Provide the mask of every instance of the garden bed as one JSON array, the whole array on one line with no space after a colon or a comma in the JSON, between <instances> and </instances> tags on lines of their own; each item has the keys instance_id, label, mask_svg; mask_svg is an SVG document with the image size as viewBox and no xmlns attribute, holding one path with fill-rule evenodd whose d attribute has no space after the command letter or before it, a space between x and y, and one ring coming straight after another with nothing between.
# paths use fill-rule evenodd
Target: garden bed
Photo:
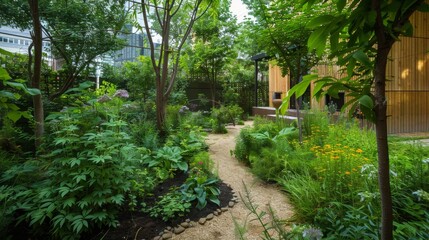
<instances>
[{"instance_id":1,"label":"garden bed","mask_svg":"<svg viewBox=\"0 0 429 240\"><path fill-rule=\"evenodd\" d=\"M90 237L90 239L103 239L107 240L122 239L152 239L168 228L173 228L184 222L197 223L199 219L205 217L219 209L224 207L228 207L229 202L233 199L233 193L231 187L220 181L218 185L221 192L219 196L220 206L217 205L211 202L208 202L206 207L201 210L197 209L194 203L189 213L184 216L176 218L168 222L163 221L162 219L152 218L147 214L139 211L131 212L124 212L119 216L120 226L114 229L105 229L99 232L94 236ZM149 205L153 204L156 199L155 197L164 195L173 187L179 187L183 184L187 177L187 174L180 174L173 178L168 180L156 188L154 192L154 198L144 200Z\"/></svg>"}]
</instances>

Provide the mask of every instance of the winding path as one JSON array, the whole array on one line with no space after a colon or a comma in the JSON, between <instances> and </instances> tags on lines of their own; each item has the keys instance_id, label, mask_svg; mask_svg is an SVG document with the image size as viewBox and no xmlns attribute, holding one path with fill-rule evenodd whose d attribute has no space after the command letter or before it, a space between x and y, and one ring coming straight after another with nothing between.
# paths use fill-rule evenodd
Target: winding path
<instances>
[{"instance_id":1,"label":"winding path","mask_svg":"<svg viewBox=\"0 0 429 240\"><path fill-rule=\"evenodd\" d=\"M254 203L259 206L259 210L267 211L268 204L272 207L280 219L286 219L292 216L292 207L285 195L275 186L266 184L254 177L247 167L240 163L229 152L235 148L235 139L240 130L244 126L228 126L228 134L210 134L206 140L209 146L211 158L214 160L220 178L226 183L230 185L236 193L245 196L243 182L250 191ZM245 235L247 240L259 239L262 232L262 227L258 225L256 221L249 221L255 217L253 216L248 217L249 211L240 200L234 207L211 220L206 222L204 226L199 225L195 227L187 229L184 233L174 236L173 239L184 240L231 240L238 239L235 231L234 218L241 226L245 223L247 218L247 231ZM246 126L252 124L252 122L246 122Z\"/></svg>"}]
</instances>

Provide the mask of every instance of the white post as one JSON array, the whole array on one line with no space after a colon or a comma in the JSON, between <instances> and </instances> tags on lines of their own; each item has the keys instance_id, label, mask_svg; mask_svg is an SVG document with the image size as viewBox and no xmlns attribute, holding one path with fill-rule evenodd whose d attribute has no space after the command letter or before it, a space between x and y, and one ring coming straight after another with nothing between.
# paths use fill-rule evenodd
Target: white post
<instances>
[{"instance_id":1,"label":"white post","mask_svg":"<svg viewBox=\"0 0 429 240\"><path fill-rule=\"evenodd\" d=\"M100 69L98 64L97 63L96 70L96 75L95 73L96 77L96 89L99 89L99 85L100 85L99 81L100 75Z\"/></svg>"}]
</instances>

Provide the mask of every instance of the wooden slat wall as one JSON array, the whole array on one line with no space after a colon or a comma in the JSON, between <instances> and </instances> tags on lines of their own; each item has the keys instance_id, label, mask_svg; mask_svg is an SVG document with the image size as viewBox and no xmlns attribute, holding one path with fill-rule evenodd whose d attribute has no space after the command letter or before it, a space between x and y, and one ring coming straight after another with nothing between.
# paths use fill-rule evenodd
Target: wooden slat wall
<instances>
[{"instance_id":1,"label":"wooden slat wall","mask_svg":"<svg viewBox=\"0 0 429 240\"><path fill-rule=\"evenodd\" d=\"M269 66L269 103L270 107L273 107L272 101L273 99L274 92L281 92L282 94L282 98L286 96L286 92L290 89L290 84L289 77L288 75L284 76L283 77L280 69L277 65L271 64Z\"/></svg>"},{"instance_id":2,"label":"wooden slat wall","mask_svg":"<svg viewBox=\"0 0 429 240\"><path fill-rule=\"evenodd\" d=\"M388 62L387 71L387 81L386 92L388 104L388 133L395 133L420 132L425 132L429 131L429 26L427 22L429 14L425 13L417 12L410 19L414 27L413 37L401 37L400 41L394 44L389 57L391 61ZM269 76L270 82L270 105L273 93L277 91L286 92L289 88L288 76L282 77L280 69L276 66L270 66ZM321 76L331 76L340 77L339 66L319 65L313 70ZM312 107L324 108L324 101L319 102L312 100Z\"/></svg>"},{"instance_id":3,"label":"wooden slat wall","mask_svg":"<svg viewBox=\"0 0 429 240\"><path fill-rule=\"evenodd\" d=\"M400 41L395 43L391 51L387 72L388 82L386 88L386 92L388 104L388 129L389 133L423 132L429 131L429 105L429 78L429 28L427 24L428 14L417 12L410 19L414 26L414 32L413 37L401 37Z\"/></svg>"}]
</instances>

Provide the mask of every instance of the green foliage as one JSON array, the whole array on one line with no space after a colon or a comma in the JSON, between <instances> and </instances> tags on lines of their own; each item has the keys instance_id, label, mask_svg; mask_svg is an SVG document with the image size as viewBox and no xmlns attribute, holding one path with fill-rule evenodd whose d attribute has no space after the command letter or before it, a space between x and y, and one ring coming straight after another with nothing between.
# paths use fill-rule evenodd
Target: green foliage
<instances>
[{"instance_id":1,"label":"green foliage","mask_svg":"<svg viewBox=\"0 0 429 240\"><path fill-rule=\"evenodd\" d=\"M121 119L119 114L123 104L121 100L116 97L112 101L102 102L94 102L94 106L76 107L70 107L48 117L49 135L44 148L49 150L36 161L28 161L24 164L13 166L3 173L2 182L7 194L1 196L2 206L7 206L5 219L12 222L23 221L29 224L34 230L33 234L37 237L37 229L51 228L49 235L64 239L76 239L83 233L104 226L115 227L118 223L116 216L119 211L125 208L125 201L128 200L131 208L135 207L135 196L143 197L150 192L156 182L153 173L143 169L139 169L139 164L148 151L144 148L139 148L132 143L132 139L126 132L128 125Z\"/></svg>"},{"instance_id":2,"label":"green foliage","mask_svg":"<svg viewBox=\"0 0 429 240\"><path fill-rule=\"evenodd\" d=\"M284 175L278 179L278 183L283 187L290 197L290 199L296 209L296 213L295 217L299 220L305 222L311 222L313 219L318 207L326 200L324 196L321 196L322 188L321 184L317 180L313 179L309 172L308 174L296 175Z\"/></svg>"},{"instance_id":3,"label":"green foliage","mask_svg":"<svg viewBox=\"0 0 429 240\"><path fill-rule=\"evenodd\" d=\"M175 171L180 170L186 172L188 169L188 163L183 159L181 155L182 151L179 147L175 146L172 147L168 146L164 146L156 151L152 156L146 156L144 163L150 168L154 168L157 173L157 177L162 181L174 177Z\"/></svg>"},{"instance_id":4,"label":"green foliage","mask_svg":"<svg viewBox=\"0 0 429 240\"><path fill-rule=\"evenodd\" d=\"M204 129L208 129L211 128L210 119L210 113L201 111L196 111L198 112L190 112L187 114L182 115L181 120L182 124L193 126L198 126Z\"/></svg>"},{"instance_id":5,"label":"green foliage","mask_svg":"<svg viewBox=\"0 0 429 240\"><path fill-rule=\"evenodd\" d=\"M181 155L188 160L193 156L201 151L206 150L208 147L204 140L204 133L202 132L200 127L196 126L189 125L185 123L178 129L167 138L166 145L171 146L179 146L182 150Z\"/></svg>"},{"instance_id":6,"label":"green foliage","mask_svg":"<svg viewBox=\"0 0 429 240\"><path fill-rule=\"evenodd\" d=\"M2 119L5 118L12 122L16 122L22 117L29 119L32 117L29 112L25 110L21 110L17 103L24 95L32 95L32 96L41 94L40 90L32 88L28 88L24 83L25 81L21 79L12 79L7 70L1 66L0 69L0 84L1 88L0 93L0 115ZM13 54L2 49L0 57L2 58L0 62L3 62L4 55L12 58Z\"/></svg>"},{"instance_id":7,"label":"green foliage","mask_svg":"<svg viewBox=\"0 0 429 240\"><path fill-rule=\"evenodd\" d=\"M292 149L288 142L288 137L295 136L295 138L298 130L292 127L290 128L286 128L281 130L275 137L271 138L267 132L263 133L254 133L250 135L257 141L265 141L269 143L268 145L273 147L268 147L262 148L258 154L254 154L250 155L250 163L253 171L257 176L266 181L275 181L278 177L278 173L284 171L286 167L287 160L290 156L289 157L289 153Z\"/></svg>"},{"instance_id":8,"label":"green foliage","mask_svg":"<svg viewBox=\"0 0 429 240\"><path fill-rule=\"evenodd\" d=\"M167 221L176 218L180 216L184 216L189 211L191 207L191 203L187 201L183 200L182 196L179 192L175 191L171 191L165 195L159 197L159 199L154 206L144 211L147 211L151 217L160 217L163 221Z\"/></svg>"},{"instance_id":9,"label":"green foliage","mask_svg":"<svg viewBox=\"0 0 429 240\"><path fill-rule=\"evenodd\" d=\"M380 237L379 231L381 210L377 174L377 152L374 132L360 129L356 122L339 120L335 124L331 124L327 113L317 112L313 110L304 116L304 123L306 136L303 141L298 143L296 134L286 134L287 137L279 137L288 130L283 130L275 123L265 123L259 120L254 128L243 128L237 140L235 153L237 158L241 156L247 156L250 160L252 171L265 180L274 181L281 185L288 194L295 207L296 219L301 222L320 228L327 239L371 239ZM395 239L422 239L427 238L428 190L429 165L427 147L396 139L389 144L390 151L392 191L395 229L394 233ZM301 237L298 233L297 240Z\"/></svg>"},{"instance_id":10,"label":"green foliage","mask_svg":"<svg viewBox=\"0 0 429 240\"><path fill-rule=\"evenodd\" d=\"M206 174L209 175L213 174L214 168L214 164L210 157L208 152L202 151L193 156L190 162L190 167L191 169L196 168L202 171Z\"/></svg>"},{"instance_id":11,"label":"green foliage","mask_svg":"<svg viewBox=\"0 0 429 240\"><path fill-rule=\"evenodd\" d=\"M154 99L153 93L155 89L155 75L151 63L150 58L146 56L138 56L137 61L131 62L125 62L119 67L108 65L103 65L103 79L111 82L121 88L127 89L130 93L130 98L133 100L138 100L149 101Z\"/></svg>"},{"instance_id":12,"label":"green foliage","mask_svg":"<svg viewBox=\"0 0 429 240\"><path fill-rule=\"evenodd\" d=\"M133 139L135 144L139 146L144 146L149 149L153 150L157 149L160 143L159 140L158 132L156 130L156 124L153 122L148 120L137 118L139 119L135 119L130 125L130 128Z\"/></svg>"},{"instance_id":13,"label":"green foliage","mask_svg":"<svg viewBox=\"0 0 429 240\"><path fill-rule=\"evenodd\" d=\"M214 133L226 133L227 131L224 124L231 123L235 125L237 120L240 119L242 114L243 114L243 110L237 105L232 105L228 106L221 106L220 108L216 109L212 109L212 129Z\"/></svg>"},{"instance_id":14,"label":"green foliage","mask_svg":"<svg viewBox=\"0 0 429 240\"><path fill-rule=\"evenodd\" d=\"M187 202L197 201L196 207L199 209L203 209L207 205L207 201L210 201L220 206L220 202L218 196L220 195L220 191L217 185L219 179L213 177L209 178L203 175L199 177L198 169L195 174L196 176L191 175L181 187L180 190L183 196L183 200Z\"/></svg>"},{"instance_id":15,"label":"green foliage","mask_svg":"<svg viewBox=\"0 0 429 240\"><path fill-rule=\"evenodd\" d=\"M166 125L167 125L169 130L172 130L177 128L180 126L181 114L180 109L183 107L180 105L169 105L167 106L166 121Z\"/></svg>"},{"instance_id":16,"label":"green foliage","mask_svg":"<svg viewBox=\"0 0 429 240\"><path fill-rule=\"evenodd\" d=\"M243 128L240 132L237 138L235 148L233 152L235 156L238 160L250 165L250 161L249 157L252 153L256 153L255 154L263 148L267 147L271 147L273 143L271 136L276 136L279 132L281 130L281 126L274 122L260 118L254 120L254 128L247 127Z\"/></svg>"},{"instance_id":17,"label":"green foliage","mask_svg":"<svg viewBox=\"0 0 429 240\"><path fill-rule=\"evenodd\" d=\"M324 230L329 239L341 238L342 239L379 239L379 223L377 218L374 214L372 207L370 204L366 206L364 205L358 208L337 202L332 202L326 207L320 208L315 218L315 223Z\"/></svg>"}]
</instances>

